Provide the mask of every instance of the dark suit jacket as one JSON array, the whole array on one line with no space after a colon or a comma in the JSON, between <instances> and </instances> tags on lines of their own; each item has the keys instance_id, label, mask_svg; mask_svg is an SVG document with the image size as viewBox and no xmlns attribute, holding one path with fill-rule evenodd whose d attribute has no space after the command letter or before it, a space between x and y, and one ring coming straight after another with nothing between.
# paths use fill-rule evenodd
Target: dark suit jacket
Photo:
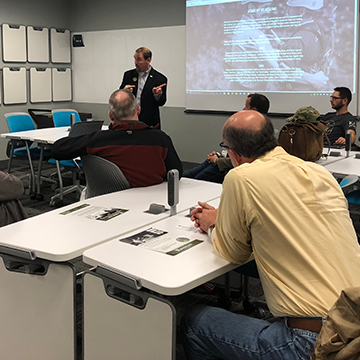
<instances>
[{"instance_id":1,"label":"dark suit jacket","mask_svg":"<svg viewBox=\"0 0 360 360\"><path fill-rule=\"evenodd\" d=\"M150 72L142 92L141 97L141 111L139 116L139 120L151 126L156 126L158 123L160 127L160 117L159 106L163 106L166 101L166 90L167 86L162 87L162 94L157 102L152 92L153 88L165 83L167 84L167 78L162 74L155 70L156 69L151 68ZM120 89L122 89L127 85L135 85L135 88L133 90L133 94L136 96L138 84L138 73L135 68L131 70L127 71L124 74Z\"/></svg>"}]
</instances>

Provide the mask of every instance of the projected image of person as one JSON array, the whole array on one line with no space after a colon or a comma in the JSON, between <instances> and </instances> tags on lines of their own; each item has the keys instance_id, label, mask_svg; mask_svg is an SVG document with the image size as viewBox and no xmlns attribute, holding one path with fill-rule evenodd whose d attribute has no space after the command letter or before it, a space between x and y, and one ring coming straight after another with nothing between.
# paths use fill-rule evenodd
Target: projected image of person
<instances>
[{"instance_id":1,"label":"projected image of person","mask_svg":"<svg viewBox=\"0 0 360 360\"><path fill-rule=\"evenodd\" d=\"M295 24L298 23L294 30L288 35L288 39L284 42L280 41L280 56L286 58L291 58L288 60L280 61L280 67L286 70L282 77L286 80L286 89L291 90L313 89L318 90L324 89L329 79L324 72L329 73L329 63L327 59L332 50L329 46L329 44L323 33L320 23L316 19L322 16L317 15L317 11L322 9L324 2L323 0L287 0L288 10L288 16Z\"/></svg>"},{"instance_id":2,"label":"projected image of person","mask_svg":"<svg viewBox=\"0 0 360 360\"><path fill-rule=\"evenodd\" d=\"M269 74L267 69L279 68L277 57L278 51L274 49L270 41L274 36L265 25L266 21L270 13L276 10L276 7L271 7L273 0L245 0L241 2L241 6L245 7L244 12L233 32L231 41L232 47L232 51L225 54L225 76L232 84L232 88L239 88L240 84L241 89L260 90L274 90L275 84L274 82L269 81Z\"/></svg>"}]
</instances>

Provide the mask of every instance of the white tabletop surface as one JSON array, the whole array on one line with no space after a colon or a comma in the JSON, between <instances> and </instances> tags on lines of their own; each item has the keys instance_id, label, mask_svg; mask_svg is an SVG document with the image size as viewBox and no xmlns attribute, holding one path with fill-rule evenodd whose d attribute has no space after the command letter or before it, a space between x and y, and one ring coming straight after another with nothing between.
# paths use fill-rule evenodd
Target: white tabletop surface
<instances>
[{"instance_id":1,"label":"white tabletop surface","mask_svg":"<svg viewBox=\"0 0 360 360\"><path fill-rule=\"evenodd\" d=\"M167 200L167 183L144 188L134 188L89 199L58 209L0 228L0 245L5 245L16 248L32 250L37 257L55 261L66 261L81 255L84 250L125 233L160 220L169 216L170 210L158 215L145 213L151 203L164 204L168 209ZM177 207L178 212L196 205L198 200L207 201L220 197L222 185L209 182L183 178L180 182L180 201ZM72 214L63 215L59 214L82 204L88 204L99 207L129 209L129 211L110 220L106 221L85 218L84 216L76 216L77 211Z\"/></svg>"},{"instance_id":2,"label":"white tabletop surface","mask_svg":"<svg viewBox=\"0 0 360 360\"><path fill-rule=\"evenodd\" d=\"M204 242L173 256L121 242L118 238L83 252L83 261L94 266L100 265L116 272L122 273L139 280L142 286L149 289L165 295L173 296L181 294L195 287L222 275L238 266L230 263L220 257L214 250L209 236L196 229L184 212L151 225L152 228L168 231L172 238L186 237L191 240L198 239ZM137 233L150 227L148 226L131 233Z\"/></svg>"},{"instance_id":3,"label":"white tabletop surface","mask_svg":"<svg viewBox=\"0 0 360 360\"><path fill-rule=\"evenodd\" d=\"M316 163L323 166L327 167L327 165L337 162L345 158L346 158L347 152L346 153L345 149L334 149L336 148L332 149L327 157L321 157ZM349 156L350 156L354 157L356 153L360 153L355 151L350 151ZM333 156L336 154L338 156Z\"/></svg>"},{"instance_id":4,"label":"white tabletop surface","mask_svg":"<svg viewBox=\"0 0 360 360\"><path fill-rule=\"evenodd\" d=\"M331 173L335 173L347 175L355 175L360 176L360 159L356 158L354 154L353 153L350 157L346 158L342 158L340 161L334 162L330 164L325 166L327 170L331 172Z\"/></svg>"},{"instance_id":5,"label":"white tabletop surface","mask_svg":"<svg viewBox=\"0 0 360 360\"><path fill-rule=\"evenodd\" d=\"M55 127L23 131L18 132L6 133L1 134L1 137L8 139L17 139L33 141L39 142L41 143L52 144L59 139L65 137L69 136L70 127L66 126L64 127ZM101 130L108 130L108 126L103 125Z\"/></svg>"}]
</instances>

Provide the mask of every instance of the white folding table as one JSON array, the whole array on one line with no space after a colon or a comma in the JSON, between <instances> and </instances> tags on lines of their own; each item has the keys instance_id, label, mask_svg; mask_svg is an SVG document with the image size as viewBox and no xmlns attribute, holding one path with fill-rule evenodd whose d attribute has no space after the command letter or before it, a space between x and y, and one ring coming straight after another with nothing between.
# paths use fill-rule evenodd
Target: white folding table
<instances>
[{"instance_id":1,"label":"white folding table","mask_svg":"<svg viewBox=\"0 0 360 360\"><path fill-rule=\"evenodd\" d=\"M16 132L6 133L1 134L1 137L6 139L13 140L20 140L25 141L26 146L28 149L27 141L38 141L41 149L40 153L38 174L37 189L37 197L40 193L40 183L41 167L43 158L43 154L44 148L46 144L53 144L56 140L66 136L68 136L68 128L65 127L57 128L52 127L52 128L39 129L23 131ZM31 157L29 156L29 162L31 174L30 184L29 188L31 193L35 193L35 174Z\"/></svg>"},{"instance_id":2,"label":"white folding table","mask_svg":"<svg viewBox=\"0 0 360 360\"><path fill-rule=\"evenodd\" d=\"M84 360L95 360L102 357L111 360L130 359L135 360L166 360L175 359L175 351L176 309L165 296L174 296L182 294L191 289L226 273L238 267L222 259L214 250L209 237L196 229L184 212L151 225L152 229L168 231L166 235L183 244L185 251L170 255L120 241L120 237L106 243L85 251L83 257L84 262L98 267L96 269L85 273L83 282L84 290ZM137 234L150 227L145 227L127 235ZM191 241L201 240L200 244L190 247Z\"/></svg>"},{"instance_id":3,"label":"white folding table","mask_svg":"<svg viewBox=\"0 0 360 360\"><path fill-rule=\"evenodd\" d=\"M76 346L75 275L74 269L67 261L78 257L85 250L143 226L156 222L169 216L170 210L156 215L145 212L151 203L167 204L167 182L157 185L145 188L134 188L89 199L31 218L0 228L0 284L1 288L0 299L0 315L2 320L0 324L0 351L7 360L76 359ZM180 201L178 205L179 212L195 205L197 200L206 201L220 197L222 185L185 178L180 180ZM80 215L80 211L95 210L99 208L129 210L124 213L106 221L86 217L86 214ZM80 205L85 207L75 211Z\"/></svg>"},{"instance_id":4,"label":"white folding table","mask_svg":"<svg viewBox=\"0 0 360 360\"><path fill-rule=\"evenodd\" d=\"M40 153L37 182L36 187L36 194L39 200L43 199L40 189L40 179L42 168L43 154L45 147L50 146L60 139L68 136L70 131L70 127L67 126L63 127L55 127L38 129L18 132L6 133L1 134L1 137L7 139L11 139L28 141L37 142L41 149ZM30 157L29 160L32 173L32 178L35 179L32 161ZM35 192L35 185L34 183L30 185L31 192ZM107 130L108 126L103 125L101 130Z\"/></svg>"},{"instance_id":5,"label":"white folding table","mask_svg":"<svg viewBox=\"0 0 360 360\"><path fill-rule=\"evenodd\" d=\"M331 164L335 163L342 160L346 158L347 154L346 150L344 149L331 149L331 150L328 156L322 157L317 161L316 162L316 163L325 167L326 167ZM354 157L357 152L355 151L350 151L349 153L349 157Z\"/></svg>"},{"instance_id":6,"label":"white folding table","mask_svg":"<svg viewBox=\"0 0 360 360\"><path fill-rule=\"evenodd\" d=\"M331 172L331 173L335 173L347 175L355 175L360 176L360 158L356 158L356 155L352 154L350 157L346 158L342 158L340 161L334 162L330 164L325 166L327 170Z\"/></svg>"}]
</instances>

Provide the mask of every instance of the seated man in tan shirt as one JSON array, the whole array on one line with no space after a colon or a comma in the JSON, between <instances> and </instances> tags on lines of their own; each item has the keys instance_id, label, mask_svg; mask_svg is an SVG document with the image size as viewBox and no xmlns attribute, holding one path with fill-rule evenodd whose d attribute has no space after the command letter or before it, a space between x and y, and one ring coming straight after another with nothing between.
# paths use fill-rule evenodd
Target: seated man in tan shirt
<instances>
[{"instance_id":1,"label":"seated man in tan shirt","mask_svg":"<svg viewBox=\"0 0 360 360\"><path fill-rule=\"evenodd\" d=\"M193 179L208 181L218 183L222 183L227 172L233 168L230 158L226 155L226 151L224 148L221 154L217 152L213 151L207 155L207 159L205 161L194 168L184 173L182 177L195 178ZM267 114L270 106L270 101L265 95L257 93L252 93L247 96L243 110L255 110L263 114Z\"/></svg>"},{"instance_id":2,"label":"seated man in tan shirt","mask_svg":"<svg viewBox=\"0 0 360 360\"><path fill-rule=\"evenodd\" d=\"M260 359L264 360L287 359L309 359L324 318L344 288L360 286L360 275L358 268L360 261L360 247L349 215L347 202L340 187L332 175L323 167L287 154L277 143L271 121L264 115L251 110L236 113L228 119L223 128L223 146L227 149L234 168L225 177L219 208L214 208L204 203L199 203L200 207L192 211L192 219L202 232L209 232L216 252L226 260L241 265L247 262L253 253L270 312L280 321L270 322L233 313L219 308L207 307L196 307L184 316L182 323L183 341L188 359Z\"/></svg>"}]
</instances>

